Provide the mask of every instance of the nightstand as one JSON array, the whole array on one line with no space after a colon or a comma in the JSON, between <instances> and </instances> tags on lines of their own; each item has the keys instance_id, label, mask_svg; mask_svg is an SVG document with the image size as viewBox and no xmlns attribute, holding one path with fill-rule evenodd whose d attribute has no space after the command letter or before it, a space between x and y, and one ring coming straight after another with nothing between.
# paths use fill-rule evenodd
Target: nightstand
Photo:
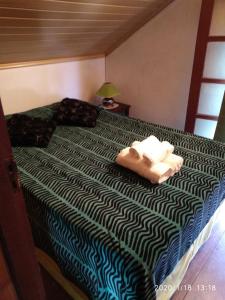
<instances>
[{"instance_id":1,"label":"nightstand","mask_svg":"<svg viewBox=\"0 0 225 300\"><path fill-rule=\"evenodd\" d=\"M114 103L119 105L116 106L115 104L115 107L108 107L100 106L107 110L117 113L122 115L129 116L129 113L130 105L118 102L116 102Z\"/></svg>"}]
</instances>

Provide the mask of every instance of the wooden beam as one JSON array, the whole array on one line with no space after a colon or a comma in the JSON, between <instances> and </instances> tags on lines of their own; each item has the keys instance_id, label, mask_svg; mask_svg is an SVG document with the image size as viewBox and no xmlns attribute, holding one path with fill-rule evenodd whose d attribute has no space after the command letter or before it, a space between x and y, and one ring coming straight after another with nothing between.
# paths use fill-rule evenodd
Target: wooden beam
<instances>
[{"instance_id":1,"label":"wooden beam","mask_svg":"<svg viewBox=\"0 0 225 300\"><path fill-rule=\"evenodd\" d=\"M202 81L203 83L207 83L220 84L225 84L225 79L219 79L213 78L215 79L209 78L203 78Z\"/></svg>"},{"instance_id":2,"label":"wooden beam","mask_svg":"<svg viewBox=\"0 0 225 300\"><path fill-rule=\"evenodd\" d=\"M33 66L49 64L53 64L60 63L75 61L87 60L100 58L104 58L106 56L103 54L94 54L96 55L78 56L72 57L58 58L42 60L34 61L27 61L15 63L10 63L0 64L0 70L4 69L17 68Z\"/></svg>"},{"instance_id":3,"label":"wooden beam","mask_svg":"<svg viewBox=\"0 0 225 300\"><path fill-rule=\"evenodd\" d=\"M196 118L202 119L209 120L217 121L218 120L218 116L213 115L201 114L196 114L195 117Z\"/></svg>"},{"instance_id":4,"label":"wooden beam","mask_svg":"<svg viewBox=\"0 0 225 300\"><path fill-rule=\"evenodd\" d=\"M209 36L208 38L208 42L224 42L225 40L225 36Z\"/></svg>"}]
</instances>

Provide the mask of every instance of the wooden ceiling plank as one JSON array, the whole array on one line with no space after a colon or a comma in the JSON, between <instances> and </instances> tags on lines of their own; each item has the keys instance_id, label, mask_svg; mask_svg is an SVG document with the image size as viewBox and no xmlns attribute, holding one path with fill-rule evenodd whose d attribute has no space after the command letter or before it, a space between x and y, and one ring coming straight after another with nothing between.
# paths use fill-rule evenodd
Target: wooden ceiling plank
<instances>
[{"instance_id":1,"label":"wooden ceiling plank","mask_svg":"<svg viewBox=\"0 0 225 300\"><path fill-rule=\"evenodd\" d=\"M54 44L45 43L41 44L35 43L31 42L33 43L25 44L15 44L17 43L11 44L15 47L6 47L0 48L0 52L1 54L13 52L18 51L30 52L36 49L45 48L55 50L55 48ZM62 45L57 45L57 50L63 48L71 46L82 47L86 48L86 47L90 46L92 47L95 43L96 41L89 42L75 41L65 41L67 42L60 44ZM104 45L102 45L101 48L102 50L104 47ZM106 44L108 45L111 43L110 41ZM100 47L97 48L100 49Z\"/></svg>"},{"instance_id":2,"label":"wooden ceiling plank","mask_svg":"<svg viewBox=\"0 0 225 300\"><path fill-rule=\"evenodd\" d=\"M104 21L100 20L95 21L85 20L55 20L33 19L9 18L5 18L0 16L0 27L10 26L19 27L24 27L28 26L29 27L36 27L38 26L43 27L70 27L76 25L81 26L85 25L86 26L94 26L92 27L99 26L111 26L115 28L117 28L120 26L120 22L119 22L112 20L108 20Z\"/></svg>"},{"instance_id":3,"label":"wooden ceiling plank","mask_svg":"<svg viewBox=\"0 0 225 300\"><path fill-rule=\"evenodd\" d=\"M70 3L80 3L90 5L94 5L99 6L97 5L108 6L129 7L142 8L148 6L151 1L152 3L152 0L79 0L48 0L51 2Z\"/></svg>"},{"instance_id":4,"label":"wooden ceiling plank","mask_svg":"<svg viewBox=\"0 0 225 300\"><path fill-rule=\"evenodd\" d=\"M105 5L90 3L84 3L80 2L80 3L71 2L49 1L40 0L38 1L16 0L0 0L0 6L6 8L28 9L35 10L39 10L61 12L73 12L94 13L124 14L132 14L132 15L136 14L138 10L142 9L142 7L122 6L113 6Z\"/></svg>"},{"instance_id":5,"label":"wooden ceiling plank","mask_svg":"<svg viewBox=\"0 0 225 300\"><path fill-rule=\"evenodd\" d=\"M78 34L82 33L85 34L104 33L108 33L108 34L113 32L113 27L108 26L102 27L93 27L89 26L91 27L66 27L62 28L52 27L54 28L48 27L0 27L0 34L9 35L15 34L16 35L50 35L54 34L58 35L63 34Z\"/></svg>"},{"instance_id":6,"label":"wooden ceiling plank","mask_svg":"<svg viewBox=\"0 0 225 300\"><path fill-rule=\"evenodd\" d=\"M0 37L1 41L0 56L0 63L34 60L39 60L62 57L77 56L99 53L108 53L117 47L132 34L174 0L82 0L78 1L68 0L37 0L33 1L21 0L0 0Z\"/></svg>"},{"instance_id":7,"label":"wooden ceiling plank","mask_svg":"<svg viewBox=\"0 0 225 300\"><path fill-rule=\"evenodd\" d=\"M103 33L86 35L82 34L70 35L45 35L41 36L31 35L0 35L0 37L1 43L12 42L32 42L30 41L44 42L46 41L51 42L56 41L60 43L66 40L98 40L103 38L107 35ZM0 47L4 47L3 43Z\"/></svg>"},{"instance_id":8,"label":"wooden ceiling plank","mask_svg":"<svg viewBox=\"0 0 225 300\"><path fill-rule=\"evenodd\" d=\"M69 39L59 40L47 40L47 39L40 42L39 40L35 40L29 41L30 40L20 41L13 41L4 42L2 47L0 47L0 52L1 54L18 51L21 50L28 52L35 50L37 48L45 47L46 48L55 49L59 49L71 46L79 47L82 46L86 47L89 46L93 48L94 49L98 48L98 50L100 49L104 52L105 47L110 46L115 41L110 39L104 44L101 43L102 38L84 39L71 39L67 38ZM95 46L98 45L98 47Z\"/></svg>"},{"instance_id":9,"label":"wooden ceiling plank","mask_svg":"<svg viewBox=\"0 0 225 300\"><path fill-rule=\"evenodd\" d=\"M43 33L42 33L40 27L37 31L32 28L30 30L22 29L18 29L17 27L17 30L4 28L0 28L0 35L34 35L38 36L43 35L41 36L61 35L76 35L81 34L85 35L94 34L98 34L102 33L103 34L109 34L113 32L113 30L107 29L98 28L94 29L88 29L76 28L78 29L73 28L69 28L62 30L59 29L53 30L50 28L44 28Z\"/></svg>"},{"instance_id":10,"label":"wooden ceiling plank","mask_svg":"<svg viewBox=\"0 0 225 300\"><path fill-rule=\"evenodd\" d=\"M78 32L57 32L51 33L44 31L46 32L41 33L40 31L36 33L19 33L21 32L13 33L1 33L1 30L0 33L0 37L6 37L19 38L17 37L25 38L30 37L39 38L46 37L65 36L81 36L86 37L90 35L105 35L113 31L99 31L95 30L97 31Z\"/></svg>"},{"instance_id":11,"label":"wooden ceiling plank","mask_svg":"<svg viewBox=\"0 0 225 300\"><path fill-rule=\"evenodd\" d=\"M0 7L0 16L7 18L38 19L44 19L49 20L47 19L70 20L106 20L104 21L113 20L119 22L129 19L129 18L134 15L112 14L93 13L81 12L57 12L32 10L18 9L12 9L4 8Z\"/></svg>"}]
</instances>

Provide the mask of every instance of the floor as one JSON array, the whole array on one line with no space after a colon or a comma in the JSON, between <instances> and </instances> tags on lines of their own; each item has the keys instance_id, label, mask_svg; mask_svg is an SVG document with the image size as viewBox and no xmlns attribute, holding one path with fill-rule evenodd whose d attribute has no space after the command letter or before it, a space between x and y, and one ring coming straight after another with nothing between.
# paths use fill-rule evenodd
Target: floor
<instances>
[{"instance_id":1,"label":"floor","mask_svg":"<svg viewBox=\"0 0 225 300\"><path fill-rule=\"evenodd\" d=\"M178 290L174 295L171 300L221 300L225 300L225 202L219 215L210 238L202 247L190 265L188 270ZM43 278L47 293L47 300L72 300L48 274L47 272L43 270Z\"/></svg>"}]
</instances>

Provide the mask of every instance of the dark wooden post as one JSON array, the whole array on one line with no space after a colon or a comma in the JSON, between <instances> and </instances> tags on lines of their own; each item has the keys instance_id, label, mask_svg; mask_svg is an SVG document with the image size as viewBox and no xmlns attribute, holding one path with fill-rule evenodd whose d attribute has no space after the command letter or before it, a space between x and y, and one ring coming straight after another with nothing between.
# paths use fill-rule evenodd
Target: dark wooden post
<instances>
[{"instance_id":1,"label":"dark wooden post","mask_svg":"<svg viewBox=\"0 0 225 300\"><path fill-rule=\"evenodd\" d=\"M196 44L194 61L193 66L191 84L190 88L188 104L186 117L185 130L193 133L194 129L196 116L198 107L200 92L204 68L207 46L212 16L214 4L214 0L203 0L202 3L200 17L198 30Z\"/></svg>"},{"instance_id":2,"label":"dark wooden post","mask_svg":"<svg viewBox=\"0 0 225 300\"><path fill-rule=\"evenodd\" d=\"M9 268L19 299L24 300L45 300L45 294L40 273L40 270L35 255L35 250L32 238L30 227L26 213L25 204L19 183L17 171L15 162L14 162L10 143L7 132L2 106L0 101L0 181L0 230L2 243L7 260Z\"/></svg>"}]
</instances>

